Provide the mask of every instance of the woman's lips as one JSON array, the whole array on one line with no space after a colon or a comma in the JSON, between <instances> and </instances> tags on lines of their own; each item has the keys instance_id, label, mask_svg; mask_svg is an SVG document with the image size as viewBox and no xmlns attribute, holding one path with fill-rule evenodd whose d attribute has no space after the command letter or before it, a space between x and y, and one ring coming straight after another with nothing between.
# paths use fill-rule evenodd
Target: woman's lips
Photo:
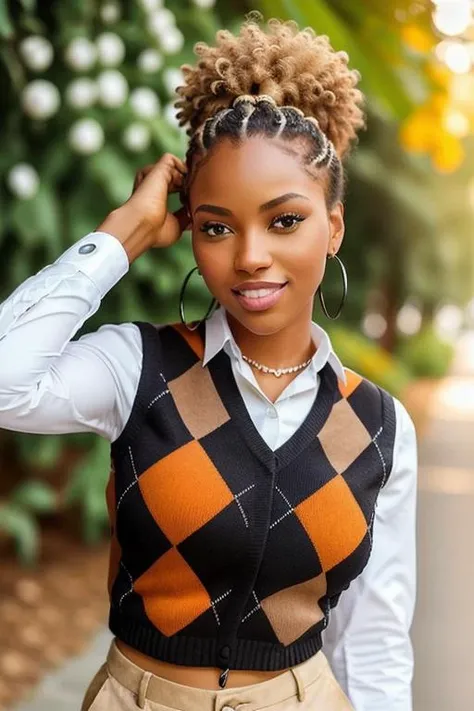
<instances>
[{"instance_id":1,"label":"woman's lips","mask_svg":"<svg viewBox=\"0 0 474 711\"><path fill-rule=\"evenodd\" d=\"M287 285L287 282L281 286L271 289L252 290L247 293L252 293L252 291L261 291L270 292L265 295L257 296L250 296L245 294L245 292L241 293L233 291L234 295L242 307L250 311L258 311L265 310L273 306L281 297Z\"/></svg>"}]
</instances>

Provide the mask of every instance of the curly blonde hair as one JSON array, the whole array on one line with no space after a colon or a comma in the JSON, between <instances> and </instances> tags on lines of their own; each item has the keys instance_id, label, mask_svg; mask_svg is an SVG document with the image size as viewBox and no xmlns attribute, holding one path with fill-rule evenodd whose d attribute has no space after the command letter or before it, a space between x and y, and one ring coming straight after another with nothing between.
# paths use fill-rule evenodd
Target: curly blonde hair
<instances>
[{"instance_id":1,"label":"curly blonde hair","mask_svg":"<svg viewBox=\"0 0 474 711\"><path fill-rule=\"evenodd\" d=\"M224 29L216 34L216 46L212 47L203 42L196 43L194 50L199 59L195 66L182 65L185 84L176 89L180 98L175 103L180 124L187 127L188 134L192 135L220 110L230 108L238 95L269 95L278 106L294 107L307 117L314 118L324 134L334 146L337 156L341 159L347 154L359 130L365 125L363 109L364 96L357 86L360 76L358 71L349 69L347 52L333 50L326 35L317 35L311 27L299 31L296 21L268 20L266 30L260 26L261 14L254 11L248 15L237 36Z\"/></svg>"}]
</instances>

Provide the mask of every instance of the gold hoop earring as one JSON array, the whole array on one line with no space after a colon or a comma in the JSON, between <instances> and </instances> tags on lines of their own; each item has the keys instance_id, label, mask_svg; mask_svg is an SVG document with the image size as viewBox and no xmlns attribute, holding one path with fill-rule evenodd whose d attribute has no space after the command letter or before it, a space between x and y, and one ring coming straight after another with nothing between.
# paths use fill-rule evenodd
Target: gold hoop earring
<instances>
[{"instance_id":1,"label":"gold hoop earring","mask_svg":"<svg viewBox=\"0 0 474 711\"><path fill-rule=\"evenodd\" d=\"M193 331L197 329L203 321L207 320L211 315L215 309L217 305L217 301L213 298L211 303L205 316L202 320L197 322L195 326L189 326L186 322L185 314L184 309L184 296L187 284L193 273L197 270L199 275L200 275L199 269L196 265L187 275L180 290L179 305L180 317L181 321L186 327L188 330Z\"/></svg>"}]
</instances>

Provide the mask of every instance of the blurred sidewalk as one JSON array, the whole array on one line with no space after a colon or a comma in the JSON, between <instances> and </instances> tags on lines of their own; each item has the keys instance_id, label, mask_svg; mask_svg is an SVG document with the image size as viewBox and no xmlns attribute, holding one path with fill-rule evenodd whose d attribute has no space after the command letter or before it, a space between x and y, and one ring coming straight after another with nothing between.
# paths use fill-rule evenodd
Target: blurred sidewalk
<instances>
[{"instance_id":1,"label":"blurred sidewalk","mask_svg":"<svg viewBox=\"0 0 474 711\"><path fill-rule=\"evenodd\" d=\"M433 401L431 419L419 448L418 564L419 568L418 599L413 632L416 660L414 691L414 711L466 711L474 708L474 381L474 332L466 334L459 343L455 362L450 375L444 382ZM19 707L14 711L78 711L87 685L106 656L111 636L105 629L97 637L85 655L71 661L58 671L47 676L37 688L31 701Z\"/></svg>"},{"instance_id":2,"label":"blurred sidewalk","mask_svg":"<svg viewBox=\"0 0 474 711\"><path fill-rule=\"evenodd\" d=\"M466 711L474 708L474 416L474 332L467 332L460 341L450 377L445 380L432 404L432 417L419 448L418 568L419 574L417 606L413 631L416 665L414 691L414 711Z\"/></svg>"},{"instance_id":3,"label":"blurred sidewalk","mask_svg":"<svg viewBox=\"0 0 474 711\"><path fill-rule=\"evenodd\" d=\"M88 684L105 659L112 636L107 630L103 630L97 636L82 656L72 659L59 669L47 675L36 688L30 701L18 706L13 707L13 711L80 711L81 704Z\"/></svg>"}]
</instances>

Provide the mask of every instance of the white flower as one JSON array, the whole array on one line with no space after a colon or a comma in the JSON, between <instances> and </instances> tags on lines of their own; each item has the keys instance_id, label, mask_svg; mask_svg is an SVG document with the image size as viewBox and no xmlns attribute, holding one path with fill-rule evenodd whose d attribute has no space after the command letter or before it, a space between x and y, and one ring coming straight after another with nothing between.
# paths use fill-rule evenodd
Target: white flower
<instances>
[{"instance_id":1,"label":"white flower","mask_svg":"<svg viewBox=\"0 0 474 711\"><path fill-rule=\"evenodd\" d=\"M175 28L176 24L176 18L172 11L166 8L164 8L150 14L148 21L148 28L150 32L160 37L170 28Z\"/></svg>"},{"instance_id":2,"label":"white flower","mask_svg":"<svg viewBox=\"0 0 474 711\"><path fill-rule=\"evenodd\" d=\"M178 120L176 116L178 110L176 108L172 102L167 103L163 109L163 113L167 121L173 126L182 130L182 128L179 124Z\"/></svg>"},{"instance_id":3,"label":"white flower","mask_svg":"<svg viewBox=\"0 0 474 711\"><path fill-rule=\"evenodd\" d=\"M60 105L60 94L58 88L48 80L38 79L29 83L24 89L22 95L22 105L26 114L32 118L37 119L45 119L49 118L56 113Z\"/></svg>"},{"instance_id":4,"label":"white flower","mask_svg":"<svg viewBox=\"0 0 474 711\"><path fill-rule=\"evenodd\" d=\"M170 27L164 34L160 35L160 42L162 50L167 54L174 54L178 52L183 48L184 44L184 37L180 30L174 27Z\"/></svg>"},{"instance_id":5,"label":"white flower","mask_svg":"<svg viewBox=\"0 0 474 711\"><path fill-rule=\"evenodd\" d=\"M84 37L77 37L71 41L66 49L65 55L66 61L73 70L80 71L86 71L94 65L97 57L97 48L90 40Z\"/></svg>"},{"instance_id":6,"label":"white flower","mask_svg":"<svg viewBox=\"0 0 474 711\"><path fill-rule=\"evenodd\" d=\"M122 140L124 145L130 150L134 152L140 152L146 150L150 144L151 139L151 135L148 127L143 124L137 123L133 123L124 131Z\"/></svg>"},{"instance_id":7,"label":"white flower","mask_svg":"<svg viewBox=\"0 0 474 711\"><path fill-rule=\"evenodd\" d=\"M72 107L78 109L85 109L94 104L98 96L98 87L95 81L87 77L84 77L73 80L66 89L66 102Z\"/></svg>"},{"instance_id":8,"label":"white flower","mask_svg":"<svg viewBox=\"0 0 474 711\"><path fill-rule=\"evenodd\" d=\"M184 76L182 71L178 68L166 68L162 74L163 81L167 90L170 95L175 95L177 87L184 84Z\"/></svg>"},{"instance_id":9,"label":"white flower","mask_svg":"<svg viewBox=\"0 0 474 711\"><path fill-rule=\"evenodd\" d=\"M40 182L38 174L34 167L26 163L19 163L11 169L7 176L7 183L12 193L22 199L30 199L37 193Z\"/></svg>"},{"instance_id":10,"label":"white flower","mask_svg":"<svg viewBox=\"0 0 474 711\"><path fill-rule=\"evenodd\" d=\"M160 53L153 49L148 49L141 52L137 60L137 63L139 67L143 72L148 73L153 73L157 71L162 67L163 63L163 58Z\"/></svg>"},{"instance_id":11,"label":"white flower","mask_svg":"<svg viewBox=\"0 0 474 711\"><path fill-rule=\"evenodd\" d=\"M160 107L160 103L156 94L152 89L145 87L133 89L130 95L130 103L136 116L143 119L152 119L159 113Z\"/></svg>"},{"instance_id":12,"label":"white flower","mask_svg":"<svg viewBox=\"0 0 474 711\"><path fill-rule=\"evenodd\" d=\"M72 148L78 153L87 155L97 152L102 146L104 142L104 133L101 125L95 119L85 118L77 121L73 124L69 132L69 142Z\"/></svg>"},{"instance_id":13,"label":"white flower","mask_svg":"<svg viewBox=\"0 0 474 711\"><path fill-rule=\"evenodd\" d=\"M99 90L99 97L102 104L109 108L116 108L122 105L126 100L128 93L128 84L124 76L118 70L107 70L100 73L97 79Z\"/></svg>"},{"instance_id":14,"label":"white flower","mask_svg":"<svg viewBox=\"0 0 474 711\"><path fill-rule=\"evenodd\" d=\"M45 37L32 35L24 39L20 44L20 52L28 68L34 71L41 72L49 68L53 60L54 53L52 44Z\"/></svg>"},{"instance_id":15,"label":"white flower","mask_svg":"<svg viewBox=\"0 0 474 711\"><path fill-rule=\"evenodd\" d=\"M105 32L98 36L96 40L96 45L98 50L99 60L103 66L117 66L122 62L125 56L125 45L122 39L117 34L110 32Z\"/></svg>"},{"instance_id":16,"label":"white flower","mask_svg":"<svg viewBox=\"0 0 474 711\"><path fill-rule=\"evenodd\" d=\"M215 6L216 0L193 0L194 3L198 8L203 9L208 9Z\"/></svg>"},{"instance_id":17,"label":"white flower","mask_svg":"<svg viewBox=\"0 0 474 711\"><path fill-rule=\"evenodd\" d=\"M163 5L163 0L140 0L140 3L144 10L148 12L152 12L157 9L161 8Z\"/></svg>"},{"instance_id":18,"label":"white flower","mask_svg":"<svg viewBox=\"0 0 474 711\"><path fill-rule=\"evenodd\" d=\"M114 3L110 2L101 7L100 15L102 20L106 24L114 24L120 19L121 15L120 9L118 5Z\"/></svg>"}]
</instances>

